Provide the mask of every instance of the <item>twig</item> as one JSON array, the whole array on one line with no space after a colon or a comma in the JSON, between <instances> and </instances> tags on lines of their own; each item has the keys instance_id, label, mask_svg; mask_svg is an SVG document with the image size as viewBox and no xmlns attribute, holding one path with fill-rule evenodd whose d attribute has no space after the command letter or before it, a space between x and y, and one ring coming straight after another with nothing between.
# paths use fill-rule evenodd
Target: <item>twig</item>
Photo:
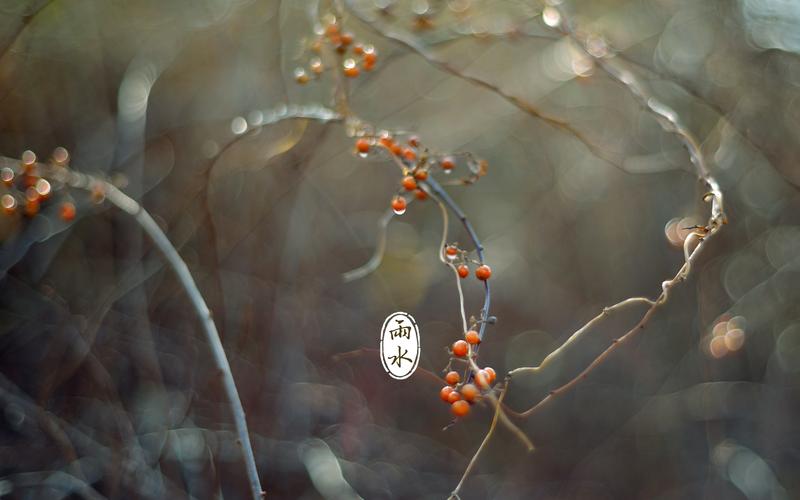
<instances>
[{"instance_id":1,"label":"twig","mask_svg":"<svg viewBox=\"0 0 800 500\"><path fill-rule=\"evenodd\" d=\"M371 354L380 355L379 349L362 347L362 348L336 354L332 358L333 362L337 363L352 358L356 358L364 355ZM430 379L440 385L446 383L444 379L434 373L426 368L418 367L412 376L416 376L420 372L425 375Z\"/></svg>"},{"instance_id":2,"label":"twig","mask_svg":"<svg viewBox=\"0 0 800 500\"><path fill-rule=\"evenodd\" d=\"M475 465L479 457L491 438L496 428L499 416L502 412L502 402L505 396L507 387L503 387L500 393L491 423L486 435L478 448L472 457L459 482L452 492L448 500L454 500L460 498L458 494Z\"/></svg>"},{"instance_id":3,"label":"twig","mask_svg":"<svg viewBox=\"0 0 800 500\"><path fill-rule=\"evenodd\" d=\"M437 250L438 255L441 262L451 268L455 275L456 282L459 298L459 305L463 331L466 332L468 328L465 310L465 304L463 291L461 283L461 278L457 275L457 270L453 264L448 262L442 250L445 248L448 234L449 222L449 218L446 206L444 204L438 197L433 197L439 207L441 212L443 224L442 233L442 239L439 247Z\"/></svg>"},{"instance_id":4,"label":"twig","mask_svg":"<svg viewBox=\"0 0 800 500\"><path fill-rule=\"evenodd\" d=\"M609 358L614 351L634 337L645 328L656 311L668 301L669 293L674 286L684 281L688 275L692 262L697 258L708 239L710 235L700 239L696 237L687 239L684 246L688 247L694 239L700 240L674 278L662 283L662 291L657 300L648 302L651 304L642 318L634 327L621 337L612 341L611 345L607 348L576 376L561 386L549 392L547 396L527 410L519 412L509 411L513 415L520 418L528 417L552 400L562 395L583 380L596 368ZM517 369L511 372L522 372L539 368L532 368Z\"/></svg>"},{"instance_id":5,"label":"twig","mask_svg":"<svg viewBox=\"0 0 800 500\"><path fill-rule=\"evenodd\" d=\"M438 204L442 213L443 227L443 240L438 252L440 260L451 268L454 272L459 296L460 312L464 330L467 331L467 325L464 304L464 297L460 279L454 266L446 260L443 254L444 243L447 237L448 221L447 207L454 211L462 221L470 234L474 237L473 241L480 250L479 255L480 261L483 262L483 248L465 215L433 178L429 177L427 182L428 186L434 194L433 198ZM527 437L506 415L502 407L502 402L490 391L487 396L495 408L496 412L494 423L497 418L524 444L529 451L533 449L533 445ZM475 362L477 355L477 346L470 346L468 356L469 365L466 369L465 383L469 382L480 369ZM486 295L484 309L484 320L488 312L490 294L487 281L485 284ZM486 321L481 321L481 335L485 327ZM491 430L485 439L484 445L491 435Z\"/></svg>"},{"instance_id":6,"label":"twig","mask_svg":"<svg viewBox=\"0 0 800 500\"><path fill-rule=\"evenodd\" d=\"M649 307L640 321L624 335L617 339L576 376L563 385L551 391L547 396L527 410L514 414L519 417L528 417L550 401L563 394L583 380L598 366L608 359L614 351L644 329L657 310L668 301L671 289L676 285L686 280L690 273L692 265L701 252L708 240L716 234L727 221L723 208L723 195L716 180L711 175L698 142L691 133L681 122L677 113L648 92L631 71L619 64L614 65L604 58L596 56L585 46L586 40L581 41L568 20L563 9L559 9L561 21L558 28L576 42L582 50L613 78L620 83L649 111L653 114L664 130L677 136L687 149L692 162L697 170L697 176L705 185L708 190L702 200L711 202L710 216L706 226L697 228L687 236L684 242L684 263L673 278L662 283L662 291L655 301L644 298L628 299L610 307L616 309L632 303L647 303ZM560 353L565 346L571 343L609 313L608 308L569 338L562 346L546 357L539 366L520 368L508 373L510 378L514 373L536 372Z\"/></svg>"},{"instance_id":7,"label":"twig","mask_svg":"<svg viewBox=\"0 0 800 500\"><path fill-rule=\"evenodd\" d=\"M351 0L346 0L345 4L352 15L358 19L372 31L386 39L395 42L416 53L431 65L449 74L495 94L510 104L529 115L538 119L555 129L568 133L573 136L591 152L598 157L619 169L625 171L624 167L615 159L608 157L602 149L593 143L567 121L563 119L549 115L524 99L509 93L498 86L480 78L466 74L445 61L432 54L426 47L410 38L391 30L385 24L379 27L359 13L357 8L350 6Z\"/></svg>"},{"instance_id":8,"label":"twig","mask_svg":"<svg viewBox=\"0 0 800 500\"><path fill-rule=\"evenodd\" d=\"M42 164L37 164L37 168L48 177L74 188L90 191L99 189L112 204L133 217L150 237L162 253L176 274L195 310L202 326L211 350L216 368L221 378L230 409L233 415L238 438L237 443L242 452L252 496L255 500L262 498L264 493L261 488L246 422L245 414L225 352L210 311L203 298L188 268L163 231L143 207L112 184L94 176L76 172L70 169ZM16 168L17 162L11 159L3 158L3 163L10 163Z\"/></svg>"},{"instance_id":9,"label":"twig","mask_svg":"<svg viewBox=\"0 0 800 500\"><path fill-rule=\"evenodd\" d=\"M486 394L489 400L499 414L500 422L504 424L523 444L529 452L533 450L534 446L530 440L521 429L511 421L502 409L502 402L498 400L494 393L490 390ZM481 370L474 361L474 357L470 354L469 359L469 363L473 374L477 374ZM510 379L506 379L506 383L503 390L508 387Z\"/></svg>"},{"instance_id":10,"label":"twig","mask_svg":"<svg viewBox=\"0 0 800 500\"><path fill-rule=\"evenodd\" d=\"M381 264L385 251L388 225L394 215L393 211L390 209L378 220L378 234L376 247L372 256L364 265L346 272L342 274L342 280L346 283L363 278L376 270Z\"/></svg>"},{"instance_id":11,"label":"twig","mask_svg":"<svg viewBox=\"0 0 800 500\"><path fill-rule=\"evenodd\" d=\"M423 183L428 186L433 195L448 207L452 211L462 224L475 247L479 262L484 264L484 248L474 229L465 214L450 196L432 176L431 176ZM479 329L479 338L483 341L485 329L489 316L489 312L491 300L491 290L489 280L484 280L484 287L485 295L481 315L481 321Z\"/></svg>"},{"instance_id":12,"label":"twig","mask_svg":"<svg viewBox=\"0 0 800 500\"><path fill-rule=\"evenodd\" d=\"M652 300L642 297L635 297L626 299L614 305L604 308L602 312L580 328L574 333L560 346L551 352L541 361L539 365L531 367L522 367L511 370L507 376L513 376L524 373L536 373L543 369L559 356L566 348L577 341L588 331L598 324L610 314L631 305L638 304L647 304L651 306L656 303Z\"/></svg>"}]
</instances>

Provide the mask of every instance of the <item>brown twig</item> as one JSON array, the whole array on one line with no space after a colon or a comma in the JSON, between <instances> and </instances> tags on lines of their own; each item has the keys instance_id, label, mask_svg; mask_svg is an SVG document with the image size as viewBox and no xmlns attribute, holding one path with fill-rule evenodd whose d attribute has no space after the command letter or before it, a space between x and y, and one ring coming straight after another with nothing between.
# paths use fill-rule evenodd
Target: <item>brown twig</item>
<instances>
[{"instance_id":1,"label":"brown twig","mask_svg":"<svg viewBox=\"0 0 800 500\"><path fill-rule=\"evenodd\" d=\"M565 384L551 391L547 396L527 410L514 414L519 417L528 417L550 401L565 393L582 381L598 366L608 359L612 353L643 330L657 310L668 301L671 289L689 276L693 264L707 243L728 221L723 209L723 196L718 183L711 174L706 162L699 143L688 129L681 122L677 113L652 95L630 70L620 63L607 58L594 55L586 46L589 37L581 38L572 26L563 9L558 9L560 21L556 28L569 37L591 58L614 79L623 85L647 110L653 114L664 130L677 136L687 149L692 162L697 170L698 179L704 183L707 191L702 200L711 202L710 216L706 225L694 229L684 240L684 263L673 278L662 283L662 291L656 300L641 298L627 299L605 310L570 337L563 345L548 355L539 366L519 368L508 373L509 377L517 373L536 372L548 362L557 357L565 346L571 343L606 316L610 309L618 309L630 303L644 303L650 305L641 320L623 336L617 339L576 376Z\"/></svg>"}]
</instances>

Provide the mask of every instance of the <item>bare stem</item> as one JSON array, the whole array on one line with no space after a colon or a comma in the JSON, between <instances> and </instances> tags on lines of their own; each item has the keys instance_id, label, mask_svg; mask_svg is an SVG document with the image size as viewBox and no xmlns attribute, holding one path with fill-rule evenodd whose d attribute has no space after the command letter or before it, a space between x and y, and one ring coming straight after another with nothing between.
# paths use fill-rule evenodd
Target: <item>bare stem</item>
<instances>
[{"instance_id":1,"label":"bare stem","mask_svg":"<svg viewBox=\"0 0 800 500\"><path fill-rule=\"evenodd\" d=\"M614 305L604 308L602 312L580 328L574 333L560 346L547 355L537 366L527 367L522 367L511 370L507 375L512 376L524 373L536 373L543 369L560 356L563 351L582 337L587 332L593 328L612 313L620 310L635 304L640 304L655 305L655 301L642 297L635 297L626 299Z\"/></svg>"},{"instance_id":2,"label":"bare stem","mask_svg":"<svg viewBox=\"0 0 800 500\"><path fill-rule=\"evenodd\" d=\"M133 217L150 237L161 252L177 276L196 312L212 352L215 366L223 384L223 389L228 401L229 408L233 415L237 436L237 444L242 452L252 497L255 500L262 498L264 494L261 487L246 422L245 414L227 358L210 310L204 300L186 264L160 227L140 204L110 183L99 178L61 167L38 164L37 167L48 177L62 182L71 187L90 191L99 189L112 204ZM10 159L3 158L5 162L17 163Z\"/></svg>"},{"instance_id":3,"label":"bare stem","mask_svg":"<svg viewBox=\"0 0 800 500\"><path fill-rule=\"evenodd\" d=\"M346 0L345 4L353 16L357 18L379 36L394 42L416 53L431 65L451 75L497 95L510 104L527 114L542 121L553 128L567 133L573 136L587 148L594 155L624 171L623 166L616 160L610 157L599 147L566 120L547 114L526 100L504 90L499 86L475 76L469 75L434 54L423 45L409 37L392 30L385 24L370 20L359 13L358 9L350 5L353 0Z\"/></svg>"},{"instance_id":4,"label":"bare stem","mask_svg":"<svg viewBox=\"0 0 800 500\"><path fill-rule=\"evenodd\" d=\"M649 304L648 308L641 320L623 336L617 339L576 376L563 385L553 390L544 398L527 410L520 413L512 412L519 417L527 417L534 413L548 402L565 393L582 381L597 367L610 357L612 353L643 330L657 310L668 301L671 289L677 284L686 280L690 273L693 263L701 252L708 240L716 234L727 221L723 208L723 196L718 183L712 176L705 161L699 142L693 135L690 130L681 123L678 113L652 95L645 86L641 84L636 76L619 61L613 62L604 57L595 56L586 46L587 39L581 39L576 33L565 13L564 9L560 9L561 19L558 29L577 43L582 50L613 78L620 83L649 111L653 114L664 130L677 136L685 146L696 169L698 179L704 183L708 191L702 199L711 202L710 216L706 225L696 229L688 235L684 242L684 263L673 278L662 283L662 291L656 300L641 298L627 299L606 309L577 331L560 347L548 355L539 366L519 368L508 373L509 378L516 373L537 372L558 356L566 346L572 343L603 319L608 313L634 303Z\"/></svg>"},{"instance_id":5,"label":"bare stem","mask_svg":"<svg viewBox=\"0 0 800 500\"><path fill-rule=\"evenodd\" d=\"M452 492L448 500L453 500L459 498L458 494L465 482L467 478L474 468L481 453L487 445L493 435L496 428L499 417L502 412L502 402L505 396L506 390L505 386L501 391L498 399L498 403L495 407L495 411L489 428L483 440L468 464L459 482Z\"/></svg>"},{"instance_id":6,"label":"bare stem","mask_svg":"<svg viewBox=\"0 0 800 500\"><path fill-rule=\"evenodd\" d=\"M381 264L385 251L388 225L394 215L393 211L390 209L379 219L378 226L378 234L376 247L372 256L364 265L346 272L342 274L342 280L346 283L363 278L375 271Z\"/></svg>"},{"instance_id":7,"label":"bare stem","mask_svg":"<svg viewBox=\"0 0 800 500\"><path fill-rule=\"evenodd\" d=\"M429 176L424 184L430 191L442 209L443 218L445 222L443 240L446 239L447 223L448 218L443 207L446 206L461 222L473 243L480 263L484 263L484 249L482 244L470 222L464 213L456 203L433 177ZM491 299L491 289L488 280L484 280L484 301L479 326L479 338L483 340L486 326L488 322ZM466 316L464 310L464 300L460 280L454 266L443 259L444 244L439 250L440 259L454 271L459 293L462 321L465 333L467 329ZM477 356L478 345L470 346L470 356ZM464 379L467 383L472 379L472 372L467 368Z\"/></svg>"}]
</instances>

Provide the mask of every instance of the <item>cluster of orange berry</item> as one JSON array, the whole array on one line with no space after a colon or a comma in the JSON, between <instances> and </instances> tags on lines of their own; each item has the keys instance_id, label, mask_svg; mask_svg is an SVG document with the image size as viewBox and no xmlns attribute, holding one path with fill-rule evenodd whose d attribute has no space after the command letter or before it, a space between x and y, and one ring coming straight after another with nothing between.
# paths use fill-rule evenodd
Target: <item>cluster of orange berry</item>
<instances>
[{"instance_id":1,"label":"cluster of orange berry","mask_svg":"<svg viewBox=\"0 0 800 500\"><path fill-rule=\"evenodd\" d=\"M448 385L444 386L440 391L440 398L451 405L451 411L454 416L458 417L462 417L468 414L470 410L470 405L478 401L482 391L490 389L496 378L496 372L490 367L485 367L477 372L473 378L476 383L461 383L461 378L458 372L454 371L450 371L445 375L445 380ZM466 346L464 352L462 356L466 356Z\"/></svg>"},{"instance_id":2,"label":"cluster of orange berry","mask_svg":"<svg viewBox=\"0 0 800 500\"><path fill-rule=\"evenodd\" d=\"M311 51L317 54L310 59L308 69L301 67L296 68L294 74L296 82L300 84L308 83L312 76L317 79L326 69L320 56L324 44L329 44L339 54L343 57L350 55L355 57L346 57L342 62L342 71L345 76L351 78L359 77L362 68L365 71L372 71L377 61L377 53L373 45L356 42L353 34L349 32L342 32L334 19L327 24L322 34L315 39L311 46ZM361 58L360 69L356 58Z\"/></svg>"},{"instance_id":3,"label":"cluster of orange berry","mask_svg":"<svg viewBox=\"0 0 800 500\"><path fill-rule=\"evenodd\" d=\"M468 263L469 261L466 256L466 251L459 249L457 245L453 244L445 246L444 253L448 260L453 261L453 264L459 277L463 279L469 276L469 268ZM491 276L491 268L485 264L479 263L479 264L475 271L476 278L482 281L488 280Z\"/></svg>"},{"instance_id":4,"label":"cluster of orange berry","mask_svg":"<svg viewBox=\"0 0 800 500\"><path fill-rule=\"evenodd\" d=\"M383 132L377 137L360 137L356 140L355 147L356 153L362 157L366 157L373 148L382 148L400 160L404 166L404 176L401 181L401 191L413 192L416 199L423 201L428 198L428 192L419 184L427 180L431 167L438 164L445 174L449 174L456 166L456 160L450 156L444 156L440 158L432 158L422 149L419 137L413 135L408 137L404 144L396 139L389 132ZM407 201L401 193L393 197L391 204L392 209L397 215L401 215L406 211Z\"/></svg>"},{"instance_id":5,"label":"cluster of orange berry","mask_svg":"<svg viewBox=\"0 0 800 500\"><path fill-rule=\"evenodd\" d=\"M40 211L41 205L51 198L53 191L53 187L50 182L39 174L36 155L30 150L23 152L18 171L9 167L3 167L0 171L0 177L5 191L0 198L0 207L6 215L13 215L20 211L28 217L32 217ZM61 218L66 221L72 221L76 215L76 207L72 202L66 201L61 204L59 213ZM52 163L57 166L66 167L69 157L68 152L63 148L59 147L53 152Z\"/></svg>"}]
</instances>

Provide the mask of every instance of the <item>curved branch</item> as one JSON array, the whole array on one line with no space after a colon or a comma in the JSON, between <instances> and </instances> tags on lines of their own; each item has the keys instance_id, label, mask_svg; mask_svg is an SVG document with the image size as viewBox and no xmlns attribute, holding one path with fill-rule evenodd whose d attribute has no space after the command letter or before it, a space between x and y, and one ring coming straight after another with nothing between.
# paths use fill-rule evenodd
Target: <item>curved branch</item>
<instances>
[{"instance_id":1,"label":"curved branch","mask_svg":"<svg viewBox=\"0 0 800 500\"><path fill-rule=\"evenodd\" d=\"M90 191L99 189L111 203L134 218L162 253L177 276L196 312L211 350L215 366L222 381L229 408L233 415L237 436L237 444L242 452L252 497L255 500L262 498L264 494L261 488L246 422L245 414L231 370L211 312L197 286L188 268L164 232L142 206L111 183L93 176L76 172L67 168L37 163L38 170L47 177L54 179L74 188ZM20 170L17 161L3 157L1 163L5 163L16 170Z\"/></svg>"},{"instance_id":2,"label":"curved branch","mask_svg":"<svg viewBox=\"0 0 800 500\"><path fill-rule=\"evenodd\" d=\"M388 225L394 215L393 211L390 209L379 219L378 226L378 234L376 247L372 256L364 265L346 272L342 274L343 282L347 283L353 281L363 278L375 271L381 264L385 251Z\"/></svg>"},{"instance_id":3,"label":"curved branch","mask_svg":"<svg viewBox=\"0 0 800 500\"><path fill-rule=\"evenodd\" d=\"M431 65L438 69L494 94L525 113L542 121L552 128L570 134L580 142L594 155L623 171L628 172L617 160L610 157L598 146L591 141L577 129L564 119L547 114L523 98L514 95L504 90L497 85L477 77L466 74L444 60L431 53L428 49L421 44L399 33L392 31L385 25L377 26L362 15L346 1L350 13L358 19L372 31L384 38L394 42L416 53Z\"/></svg>"}]
</instances>

